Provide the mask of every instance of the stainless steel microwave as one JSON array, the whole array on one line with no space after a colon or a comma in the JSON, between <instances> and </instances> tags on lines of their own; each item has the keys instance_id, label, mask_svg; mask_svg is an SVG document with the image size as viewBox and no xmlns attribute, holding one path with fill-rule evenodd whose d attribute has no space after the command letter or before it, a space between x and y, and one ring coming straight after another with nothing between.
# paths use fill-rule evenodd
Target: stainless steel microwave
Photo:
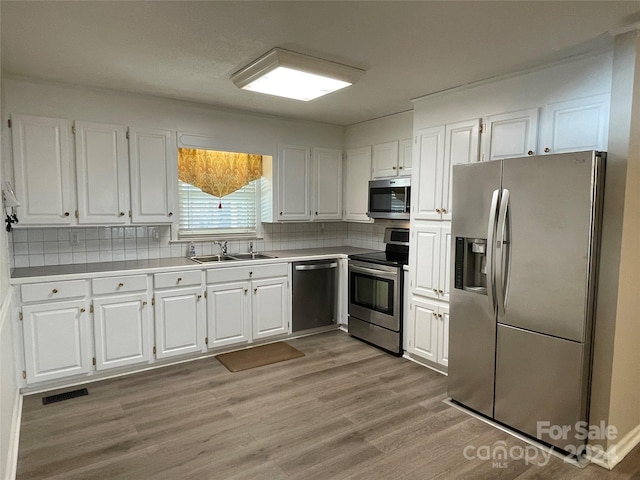
<instances>
[{"instance_id":1,"label":"stainless steel microwave","mask_svg":"<svg viewBox=\"0 0 640 480\"><path fill-rule=\"evenodd\" d=\"M369 190L368 215L370 218L391 219L409 219L411 195L410 177L402 178L378 180L369 181Z\"/></svg>"}]
</instances>

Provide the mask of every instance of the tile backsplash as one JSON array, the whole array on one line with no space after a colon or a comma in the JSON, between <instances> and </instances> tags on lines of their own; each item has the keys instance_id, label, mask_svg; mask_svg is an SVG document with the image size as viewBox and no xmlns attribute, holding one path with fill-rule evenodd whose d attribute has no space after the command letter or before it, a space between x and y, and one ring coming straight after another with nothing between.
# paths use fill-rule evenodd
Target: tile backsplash
<instances>
[{"instance_id":1,"label":"tile backsplash","mask_svg":"<svg viewBox=\"0 0 640 480\"><path fill-rule=\"evenodd\" d=\"M12 268L36 266L151 259L186 256L189 242L171 242L169 226L128 226L117 227L16 228L9 236L9 251ZM385 224L365 224L337 222L326 223L263 224L263 239L253 240L254 251L267 251L338 246L345 245L382 250ZM211 241L194 243L197 255L219 254L219 247ZM250 240L230 240L227 247L230 253L248 252Z\"/></svg>"}]
</instances>

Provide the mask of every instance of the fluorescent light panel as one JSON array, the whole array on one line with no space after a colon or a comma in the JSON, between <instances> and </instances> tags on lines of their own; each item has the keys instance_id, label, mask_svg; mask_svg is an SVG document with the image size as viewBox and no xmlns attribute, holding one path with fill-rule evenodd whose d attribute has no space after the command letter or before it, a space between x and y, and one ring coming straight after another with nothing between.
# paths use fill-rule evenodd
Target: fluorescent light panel
<instances>
[{"instance_id":1,"label":"fluorescent light panel","mask_svg":"<svg viewBox=\"0 0 640 480\"><path fill-rule=\"evenodd\" d=\"M231 80L240 88L247 90L299 100L308 101L349 86L362 76L365 71L355 68L281 49L275 48L258 59L232 75Z\"/></svg>"}]
</instances>

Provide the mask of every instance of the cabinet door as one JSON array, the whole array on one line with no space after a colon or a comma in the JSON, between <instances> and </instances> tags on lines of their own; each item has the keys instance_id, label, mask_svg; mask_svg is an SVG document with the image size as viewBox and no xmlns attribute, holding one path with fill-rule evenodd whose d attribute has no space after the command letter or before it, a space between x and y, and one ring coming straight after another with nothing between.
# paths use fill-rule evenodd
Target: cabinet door
<instances>
[{"instance_id":1,"label":"cabinet door","mask_svg":"<svg viewBox=\"0 0 640 480\"><path fill-rule=\"evenodd\" d=\"M278 149L278 177L279 221L296 220L309 220L311 212L310 201L310 148L305 146L280 145Z\"/></svg>"},{"instance_id":2,"label":"cabinet door","mask_svg":"<svg viewBox=\"0 0 640 480\"><path fill-rule=\"evenodd\" d=\"M86 373L91 370L91 356L89 344L89 320L87 316L87 303L83 300L65 302L40 304L22 307L23 318L26 377L27 383L32 383Z\"/></svg>"},{"instance_id":3,"label":"cabinet door","mask_svg":"<svg viewBox=\"0 0 640 480\"><path fill-rule=\"evenodd\" d=\"M377 144L373 146L372 169L372 178L381 178L397 176L399 174L398 167L398 141L394 141L381 144Z\"/></svg>"},{"instance_id":4,"label":"cabinet door","mask_svg":"<svg viewBox=\"0 0 640 480\"><path fill-rule=\"evenodd\" d=\"M75 202L73 195L70 149L69 144L69 125L68 120L24 115L12 115L12 138L16 196L21 203L19 214L20 224L48 224L71 225L73 217L72 213Z\"/></svg>"},{"instance_id":5,"label":"cabinet door","mask_svg":"<svg viewBox=\"0 0 640 480\"><path fill-rule=\"evenodd\" d=\"M412 225L411 232L409 255L410 253L411 285L411 293L436 299L440 298L439 290L440 290L439 272L441 267L440 251L441 235L441 228L436 225Z\"/></svg>"},{"instance_id":6,"label":"cabinet door","mask_svg":"<svg viewBox=\"0 0 640 480\"><path fill-rule=\"evenodd\" d=\"M133 294L95 299L93 303L94 309L94 326L96 357L96 369L100 370L146 362L150 361L150 333L151 311L148 305L148 294Z\"/></svg>"},{"instance_id":7,"label":"cabinet door","mask_svg":"<svg viewBox=\"0 0 640 480\"><path fill-rule=\"evenodd\" d=\"M562 153L589 150L607 150L610 94L602 94L548 105L542 111L540 140L539 145L539 152L545 154Z\"/></svg>"},{"instance_id":8,"label":"cabinet door","mask_svg":"<svg viewBox=\"0 0 640 480\"><path fill-rule=\"evenodd\" d=\"M525 110L489 116L486 120L486 134L483 139L483 161L525 156L536 154L536 150L538 122L538 108L533 108Z\"/></svg>"},{"instance_id":9,"label":"cabinet door","mask_svg":"<svg viewBox=\"0 0 640 480\"><path fill-rule=\"evenodd\" d=\"M443 188L444 146L445 126L425 129L417 131L417 155L414 164L412 180L412 219L421 220L440 220Z\"/></svg>"},{"instance_id":10,"label":"cabinet door","mask_svg":"<svg viewBox=\"0 0 640 480\"><path fill-rule=\"evenodd\" d=\"M129 128L129 135L131 198L131 218L133 223L149 223L153 222L164 223L171 222L175 211L175 201L177 189L177 151L175 135L171 132L162 130L152 130Z\"/></svg>"},{"instance_id":11,"label":"cabinet door","mask_svg":"<svg viewBox=\"0 0 640 480\"><path fill-rule=\"evenodd\" d=\"M399 142L399 158L398 163L399 175L407 176L411 175L412 171L413 139L406 139Z\"/></svg>"},{"instance_id":12,"label":"cabinet door","mask_svg":"<svg viewBox=\"0 0 640 480\"><path fill-rule=\"evenodd\" d=\"M445 129L445 142L442 186L442 199L440 207L442 215L442 219L450 220L452 213L451 175L453 165L462 164L474 163L479 161L479 141L480 119L472 119L474 120L465 121L447 125Z\"/></svg>"},{"instance_id":13,"label":"cabinet door","mask_svg":"<svg viewBox=\"0 0 640 480\"><path fill-rule=\"evenodd\" d=\"M349 221L368 222L374 222L367 216L368 208L368 186L371 175L371 147L368 146L359 148L347 150L344 186L344 213L343 220Z\"/></svg>"},{"instance_id":14,"label":"cabinet door","mask_svg":"<svg viewBox=\"0 0 640 480\"><path fill-rule=\"evenodd\" d=\"M207 317L209 344L209 348L217 347L251 341L251 334L250 287L249 282L236 282L208 286L207 291Z\"/></svg>"},{"instance_id":15,"label":"cabinet door","mask_svg":"<svg viewBox=\"0 0 640 480\"><path fill-rule=\"evenodd\" d=\"M412 297L410 305L410 330L408 333L408 349L409 353L417 355L429 361L437 362L438 358L438 306L430 302L414 297Z\"/></svg>"},{"instance_id":16,"label":"cabinet door","mask_svg":"<svg viewBox=\"0 0 640 480\"><path fill-rule=\"evenodd\" d=\"M205 303L203 302L200 288L187 288L164 291L155 293L156 354L157 358L163 358L202 351L205 345L205 331L204 313Z\"/></svg>"},{"instance_id":17,"label":"cabinet door","mask_svg":"<svg viewBox=\"0 0 640 480\"><path fill-rule=\"evenodd\" d=\"M449 302L451 275L451 229L449 224L440 228L440 237L439 256L440 260L439 271L439 283L438 291L440 299Z\"/></svg>"},{"instance_id":18,"label":"cabinet door","mask_svg":"<svg viewBox=\"0 0 640 480\"><path fill-rule=\"evenodd\" d=\"M287 277L258 280L252 281L252 307L253 339L256 340L273 336L289 333L289 298L287 284Z\"/></svg>"},{"instance_id":19,"label":"cabinet door","mask_svg":"<svg viewBox=\"0 0 640 480\"><path fill-rule=\"evenodd\" d=\"M342 216L342 151L334 149L320 148L315 148L313 152L314 154L314 211L313 220L340 220Z\"/></svg>"},{"instance_id":20,"label":"cabinet door","mask_svg":"<svg viewBox=\"0 0 640 480\"><path fill-rule=\"evenodd\" d=\"M79 223L123 224L128 222L129 198L129 165L126 141L126 130L124 126L82 122L75 122L76 163Z\"/></svg>"},{"instance_id":21,"label":"cabinet door","mask_svg":"<svg viewBox=\"0 0 640 480\"><path fill-rule=\"evenodd\" d=\"M448 306L440 306L438 314L439 329L438 334L438 351L437 362L444 366L448 366L449 336L449 310Z\"/></svg>"}]
</instances>

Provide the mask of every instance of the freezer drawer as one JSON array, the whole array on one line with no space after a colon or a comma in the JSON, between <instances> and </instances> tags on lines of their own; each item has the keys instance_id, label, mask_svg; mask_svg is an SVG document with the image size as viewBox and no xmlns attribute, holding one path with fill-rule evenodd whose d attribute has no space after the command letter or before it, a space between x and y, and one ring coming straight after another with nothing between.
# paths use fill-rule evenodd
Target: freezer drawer
<instances>
[{"instance_id":1,"label":"freezer drawer","mask_svg":"<svg viewBox=\"0 0 640 480\"><path fill-rule=\"evenodd\" d=\"M495 419L513 428L571 453L575 452L586 441L575 439L576 423L587 420L587 373L584 344L527 331L498 323L497 332L497 347L495 393ZM538 434L538 422L546 422L540 427L560 426L569 428L567 438L553 438L547 433Z\"/></svg>"}]
</instances>

